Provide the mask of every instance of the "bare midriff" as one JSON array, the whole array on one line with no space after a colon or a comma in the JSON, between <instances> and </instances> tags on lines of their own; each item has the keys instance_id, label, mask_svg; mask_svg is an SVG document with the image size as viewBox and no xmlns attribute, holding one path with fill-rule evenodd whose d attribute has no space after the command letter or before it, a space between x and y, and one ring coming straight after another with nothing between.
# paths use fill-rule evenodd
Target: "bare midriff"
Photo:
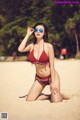
<instances>
[{"instance_id":1,"label":"bare midriff","mask_svg":"<svg viewBox=\"0 0 80 120\"><path fill-rule=\"evenodd\" d=\"M46 77L50 75L50 68L49 63L45 64L42 65L40 64L35 64L36 70L36 74L41 77Z\"/></svg>"}]
</instances>

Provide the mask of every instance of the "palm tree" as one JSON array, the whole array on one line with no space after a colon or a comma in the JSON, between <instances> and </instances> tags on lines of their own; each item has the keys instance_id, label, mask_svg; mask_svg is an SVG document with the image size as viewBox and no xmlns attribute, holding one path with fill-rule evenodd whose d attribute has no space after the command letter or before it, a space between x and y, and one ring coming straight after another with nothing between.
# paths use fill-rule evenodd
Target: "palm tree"
<instances>
[{"instance_id":1,"label":"palm tree","mask_svg":"<svg viewBox=\"0 0 80 120\"><path fill-rule=\"evenodd\" d=\"M70 31L72 31L73 35L74 33L76 44L76 56L80 55L79 54L79 44L77 32L75 28L75 26L70 26Z\"/></svg>"},{"instance_id":2,"label":"palm tree","mask_svg":"<svg viewBox=\"0 0 80 120\"><path fill-rule=\"evenodd\" d=\"M66 24L65 25L66 32L70 35L69 36L72 36L72 33L74 35L76 44L76 58L79 54L79 44L78 35L76 29L76 25L74 21L72 20L74 19L69 18ZM71 38L72 37L70 37L70 38Z\"/></svg>"}]
</instances>

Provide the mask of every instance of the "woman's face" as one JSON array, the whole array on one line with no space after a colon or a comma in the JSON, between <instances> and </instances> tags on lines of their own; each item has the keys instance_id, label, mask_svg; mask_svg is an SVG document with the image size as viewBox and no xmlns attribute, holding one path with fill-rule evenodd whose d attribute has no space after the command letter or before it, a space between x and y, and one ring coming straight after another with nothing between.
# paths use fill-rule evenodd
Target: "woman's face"
<instances>
[{"instance_id":1,"label":"woman's face","mask_svg":"<svg viewBox=\"0 0 80 120\"><path fill-rule=\"evenodd\" d=\"M35 27L34 31L35 37L39 39L39 38L43 38L43 37L45 33L44 26L43 25L39 25Z\"/></svg>"}]
</instances>

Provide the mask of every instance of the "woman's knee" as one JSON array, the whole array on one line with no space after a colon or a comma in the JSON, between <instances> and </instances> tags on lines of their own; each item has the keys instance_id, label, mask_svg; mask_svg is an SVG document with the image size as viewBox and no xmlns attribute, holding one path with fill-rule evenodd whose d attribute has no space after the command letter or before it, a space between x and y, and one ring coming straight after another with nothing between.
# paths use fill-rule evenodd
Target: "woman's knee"
<instances>
[{"instance_id":1,"label":"woman's knee","mask_svg":"<svg viewBox=\"0 0 80 120\"><path fill-rule=\"evenodd\" d=\"M51 103L55 103L62 102L63 98L62 100L62 97L58 98L54 99L56 98L51 98Z\"/></svg>"},{"instance_id":2,"label":"woman's knee","mask_svg":"<svg viewBox=\"0 0 80 120\"><path fill-rule=\"evenodd\" d=\"M54 92L51 96L51 102L58 103L58 102L62 102L63 98L61 94L59 93L55 93L54 95Z\"/></svg>"},{"instance_id":3,"label":"woman's knee","mask_svg":"<svg viewBox=\"0 0 80 120\"><path fill-rule=\"evenodd\" d=\"M53 92L51 94L51 102L57 103L62 101L63 99L62 95L61 95L59 90L55 89L57 90L53 90Z\"/></svg>"}]
</instances>

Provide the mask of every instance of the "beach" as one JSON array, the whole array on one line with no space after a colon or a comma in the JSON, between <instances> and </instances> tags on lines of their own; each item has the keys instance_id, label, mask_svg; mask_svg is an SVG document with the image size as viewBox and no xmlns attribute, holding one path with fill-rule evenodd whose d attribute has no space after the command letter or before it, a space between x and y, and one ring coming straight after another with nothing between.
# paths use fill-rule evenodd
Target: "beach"
<instances>
[{"instance_id":1,"label":"beach","mask_svg":"<svg viewBox=\"0 0 80 120\"><path fill-rule=\"evenodd\" d=\"M21 62L16 61L10 62L0 62L0 112L8 112L8 120L80 120L80 60L71 59L67 60L59 60L55 59L55 68L59 74L60 75L61 91L63 93L71 95L74 94L74 95L71 99L67 100L63 100L62 102L56 103L50 103L50 101L49 100L45 100L41 101L42 100L37 101L29 102L26 101L26 98L19 98L19 96L22 96L28 94L28 92L35 79L35 66L29 62L25 61L19 61ZM47 87L43 90L43 93L47 94L51 92L50 91L49 86L45 86Z\"/></svg>"}]
</instances>

